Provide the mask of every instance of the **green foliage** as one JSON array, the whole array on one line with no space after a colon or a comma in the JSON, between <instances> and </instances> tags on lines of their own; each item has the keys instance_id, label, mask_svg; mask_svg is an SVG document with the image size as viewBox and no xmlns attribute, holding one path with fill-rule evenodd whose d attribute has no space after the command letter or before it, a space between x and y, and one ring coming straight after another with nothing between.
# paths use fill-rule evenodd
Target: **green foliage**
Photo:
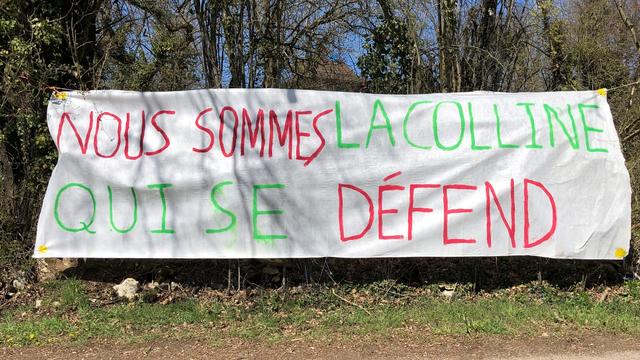
<instances>
[{"instance_id":1,"label":"green foliage","mask_svg":"<svg viewBox=\"0 0 640 360\"><path fill-rule=\"evenodd\" d=\"M176 16L176 10L170 1L161 1L148 4L131 1L142 8L128 4L123 8L114 8L99 21L108 27L107 35L100 45L111 51L104 54L105 67L101 87L142 91L166 91L191 89L198 85L196 74L197 53L194 41L193 29L185 20ZM143 15L145 10L153 11L154 15L147 24L134 20ZM167 23L168 18L173 20ZM113 19L122 19L114 22Z\"/></svg>"},{"instance_id":2,"label":"green foliage","mask_svg":"<svg viewBox=\"0 0 640 360\"><path fill-rule=\"evenodd\" d=\"M45 284L45 288L47 291L44 303L45 306L54 306L61 313L68 311L73 311L81 309L88 309L90 302L83 285L82 281L74 279L68 279L66 280L53 281Z\"/></svg>"},{"instance_id":3,"label":"green foliage","mask_svg":"<svg viewBox=\"0 0 640 360\"><path fill-rule=\"evenodd\" d=\"M2 181L0 188L0 263L0 277L6 272L23 272L30 268L29 256L35 229L35 222L42 193L55 159L55 149L49 135L45 120L47 99L49 95L46 89L49 85L69 86L70 66L65 57L64 24L59 9L54 5L40 4L34 7L22 2L9 2L0 14L0 72L2 76L0 87L0 170Z\"/></svg>"},{"instance_id":4,"label":"green foliage","mask_svg":"<svg viewBox=\"0 0 640 360\"><path fill-rule=\"evenodd\" d=\"M606 334L640 335L640 281L631 281L618 288L610 288L611 295L603 300L601 294L582 291L563 291L549 284L536 282L496 292L470 295L462 288L461 296L447 297L432 287L408 287L385 281L355 287L350 285L269 291L230 297L221 295L167 304L131 303L97 307L91 305L81 284L76 280L65 280L48 284L51 294L40 309L26 307L7 312L0 319L0 345L15 346L52 343L81 343L103 339L127 342L141 342L160 339L196 338L201 340L222 341L238 338L262 341L282 341L294 338L310 339L331 337L346 339L363 335L376 337L404 331L411 334L438 335L510 335L514 336L573 333L577 330ZM54 299L61 305L53 306Z\"/></svg>"},{"instance_id":5,"label":"green foliage","mask_svg":"<svg viewBox=\"0 0 640 360\"><path fill-rule=\"evenodd\" d=\"M367 35L363 48L365 52L358 60L358 66L361 70L361 74L367 82L367 91L375 93L402 94L410 93L410 79L416 72L416 65L412 63L414 47L414 42L410 39L407 23L394 17L390 19L383 19L381 23L372 30L371 34Z\"/></svg>"},{"instance_id":6,"label":"green foliage","mask_svg":"<svg viewBox=\"0 0 640 360\"><path fill-rule=\"evenodd\" d=\"M159 20L163 14L173 14L172 2L159 2L155 20L148 24L135 23L136 16L142 18L140 9L119 7L118 3L70 0L52 3L38 2L9 1L0 14L0 119L0 280L8 281L21 273L30 273L34 266L31 257L37 216L49 176L54 166L57 155L46 124L46 105L54 87L80 89L104 87L138 90L175 90L192 88L197 82L195 73L196 53L191 27L185 26L179 31L172 31L167 23ZM97 4L103 6L99 17L90 9ZM98 23L103 31L98 34ZM142 35L148 31L150 36Z\"/></svg>"}]
</instances>

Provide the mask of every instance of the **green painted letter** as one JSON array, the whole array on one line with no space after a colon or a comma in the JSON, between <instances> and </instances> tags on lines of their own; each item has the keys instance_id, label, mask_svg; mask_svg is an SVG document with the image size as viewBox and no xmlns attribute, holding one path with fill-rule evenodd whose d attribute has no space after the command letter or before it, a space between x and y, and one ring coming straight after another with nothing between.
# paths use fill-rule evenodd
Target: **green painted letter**
<instances>
[{"instance_id":1,"label":"green painted letter","mask_svg":"<svg viewBox=\"0 0 640 360\"><path fill-rule=\"evenodd\" d=\"M494 113L496 120L496 126L498 145L499 148L518 148L519 146L520 145L503 143L502 141L501 132L501 123L497 104L494 104L493 107Z\"/></svg>"},{"instance_id":2,"label":"green painted letter","mask_svg":"<svg viewBox=\"0 0 640 360\"><path fill-rule=\"evenodd\" d=\"M234 213L220 206L215 197L216 192L224 186L234 184L230 181L225 181L215 185L212 189L210 194L210 198L212 203L215 208L226 215L230 218L230 222L226 227L219 229L206 229L207 234L219 233L227 231L234 228L236 223L236 217Z\"/></svg>"},{"instance_id":3,"label":"green painted letter","mask_svg":"<svg viewBox=\"0 0 640 360\"><path fill-rule=\"evenodd\" d=\"M370 126L366 142L365 147L368 148L371 138L374 129L386 129L391 145L395 147L395 141L390 121L386 111L381 101L378 98L374 103L372 114L370 121ZM378 110L379 109L385 121L385 125L374 125L374 121L375 121Z\"/></svg>"},{"instance_id":4,"label":"green painted letter","mask_svg":"<svg viewBox=\"0 0 640 360\"><path fill-rule=\"evenodd\" d=\"M431 149L432 146L426 145L419 145L410 140L408 135L407 126L410 116L415 109L419 105L431 103L433 101L417 101L412 103L407 111L403 123L403 135L408 144L413 147L426 150Z\"/></svg>"},{"instance_id":5,"label":"green painted letter","mask_svg":"<svg viewBox=\"0 0 640 360\"><path fill-rule=\"evenodd\" d=\"M133 187L130 188L132 194L134 207L133 210L133 220L131 224L128 228L124 229L119 229L116 225L114 220L113 211L113 198L111 186L107 186L108 191L109 203L109 210L110 222L112 229L122 234L130 232L133 229L137 222L137 210L138 210L136 193Z\"/></svg>"},{"instance_id":6,"label":"green painted letter","mask_svg":"<svg viewBox=\"0 0 640 360\"><path fill-rule=\"evenodd\" d=\"M567 111L570 118L573 132L573 138L569 133L564 123L560 119L557 111L551 106L547 104L543 104L547 116L549 131L550 146L555 148L555 139L553 123L553 117L559 125L561 129L565 135L573 149L579 149L579 142L578 135L574 118L571 112L571 105L567 104Z\"/></svg>"},{"instance_id":7,"label":"green painted letter","mask_svg":"<svg viewBox=\"0 0 640 360\"><path fill-rule=\"evenodd\" d=\"M594 128L587 125L584 112L584 109L596 109L599 107L595 104L585 104L579 103L578 108L580 113L585 135L585 146L588 152L608 152L608 150L603 148L591 148L589 140L589 132L593 132L600 133L604 132L604 130L598 128Z\"/></svg>"},{"instance_id":8,"label":"green painted letter","mask_svg":"<svg viewBox=\"0 0 640 360\"><path fill-rule=\"evenodd\" d=\"M335 104L336 125L337 133L337 142L338 148L359 148L361 144L351 143L343 143L342 140L342 129L340 101L336 101Z\"/></svg>"},{"instance_id":9,"label":"green painted letter","mask_svg":"<svg viewBox=\"0 0 640 360\"><path fill-rule=\"evenodd\" d=\"M263 215L280 215L284 213L284 211L279 209L271 210L258 210L258 190L263 189L282 189L286 186L283 184L257 184L253 186L252 218L252 232L254 240L256 240L260 242L271 243L276 239L285 239L288 237L285 235L271 234L261 234L258 228L258 216Z\"/></svg>"},{"instance_id":10,"label":"green painted letter","mask_svg":"<svg viewBox=\"0 0 640 360\"><path fill-rule=\"evenodd\" d=\"M524 106L530 123L531 131L531 144L524 146L527 148L537 149L541 149L543 147L542 146L536 143L536 131L535 120L531 110L531 108L536 104L532 103L518 103L515 105L520 106Z\"/></svg>"},{"instance_id":11,"label":"green painted letter","mask_svg":"<svg viewBox=\"0 0 640 360\"><path fill-rule=\"evenodd\" d=\"M454 150L459 147L462 142L464 136L465 122L464 115L462 107L460 103L456 101L443 101L438 103L435 107L433 114L433 125L434 139L437 147L443 150L448 151ZM437 121L438 111L441 105L446 103L454 104L457 108L459 114L460 124L460 131L459 135L458 140L454 145L450 146L446 146L441 143L439 138Z\"/></svg>"},{"instance_id":12,"label":"green painted letter","mask_svg":"<svg viewBox=\"0 0 640 360\"><path fill-rule=\"evenodd\" d=\"M468 110L470 127L471 143L471 149L474 150L486 150L491 149L491 146L485 145L478 145L476 144L475 133L475 126L472 107L472 103L470 101L468 104Z\"/></svg>"},{"instance_id":13,"label":"green painted letter","mask_svg":"<svg viewBox=\"0 0 640 360\"><path fill-rule=\"evenodd\" d=\"M159 183L157 184L153 184L147 185L147 188L152 189L157 189L159 190L162 207L161 228L156 230L151 230L151 233L160 234L173 234L175 230L166 228L166 219L167 209L166 200L165 196L164 189L172 186L172 184Z\"/></svg>"},{"instance_id":14,"label":"green painted letter","mask_svg":"<svg viewBox=\"0 0 640 360\"><path fill-rule=\"evenodd\" d=\"M54 206L54 217L59 227L65 231L72 232L76 232L85 231L91 234L95 234L96 233L89 228L95 219L96 203L94 195L90 188L80 183L76 183L72 182L62 187L58 192L55 199ZM60 198L63 192L72 187L76 187L85 190L89 195L92 202L92 213L90 218L88 222L84 222L80 221L80 226L75 228L67 226L61 221L58 211L60 203Z\"/></svg>"}]
</instances>

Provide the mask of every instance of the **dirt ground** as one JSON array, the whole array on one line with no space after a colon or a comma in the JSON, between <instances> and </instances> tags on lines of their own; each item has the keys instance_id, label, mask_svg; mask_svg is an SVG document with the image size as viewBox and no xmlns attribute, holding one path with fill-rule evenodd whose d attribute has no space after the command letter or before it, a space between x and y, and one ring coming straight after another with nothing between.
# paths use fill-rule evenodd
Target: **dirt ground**
<instances>
[{"instance_id":1,"label":"dirt ground","mask_svg":"<svg viewBox=\"0 0 640 360\"><path fill-rule=\"evenodd\" d=\"M394 336L384 339L362 339L350 341L342 340L335 342L328 340L311 342L307 340L299 339L278 343L255 343L247 341L229 342L215 344L194 340L172 341L161 341L143 344L116 344L101 342L80 346L52 346L0 349L1 358L12 359L168 359L176 358L185 359L340 359L520 359L524 360L545 359L570 360L602 359L613 360L622 359L627 360L640 359L640 338L621 335L580 334L575 336L518 338L514 339L500 336L486 336L482 337L466 336L455 337L449 336L422 337L410 335L408 337Z\"/></svg>"}]
</instances>

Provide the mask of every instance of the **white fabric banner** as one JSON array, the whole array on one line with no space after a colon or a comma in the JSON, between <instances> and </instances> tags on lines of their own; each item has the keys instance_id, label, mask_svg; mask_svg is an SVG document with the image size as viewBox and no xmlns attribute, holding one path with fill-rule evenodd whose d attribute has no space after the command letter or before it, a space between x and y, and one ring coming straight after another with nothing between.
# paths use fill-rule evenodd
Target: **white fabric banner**
<instances>
[{"instance_id":1,"label":"white fabric banner","mask_svg":"<svg viewBox=\"0 0 640 360\"><path fill-rule=\"evenodd\" d=\"M131 258L247 258L488 256L531 255L555 258L594 259L620 259L629 252L632 189L607 99L596 91L540 93L497 93L481 92L406 96L276 89L220 89L148 93L121 91L64 92L56 94L49 102L47 123L60 155L48 186L38 224L34 257Z\"/></svg>"}]
</instances>

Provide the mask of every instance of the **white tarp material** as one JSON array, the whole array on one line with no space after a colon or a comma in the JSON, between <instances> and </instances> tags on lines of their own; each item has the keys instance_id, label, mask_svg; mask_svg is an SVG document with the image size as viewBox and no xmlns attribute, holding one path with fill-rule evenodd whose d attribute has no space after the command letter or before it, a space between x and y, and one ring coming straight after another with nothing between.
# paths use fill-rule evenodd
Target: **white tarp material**
<instances>
[{"instance_id":1,"label":"white tarp material","mask_svg":"<svg viewBox=\"0 0 640 360\"><path fill-rule=\"evenodd\" d=\"M531 255L555 258L594 259L620 259L628 253L630 237L630 181L606 97L595 91L539 93L465 93L404 96L275 89L224 89L149 93L118 91L65 92L56 94L49 103L47 122L60 156L48 186L38 224L35 257L131 258L247 258L488 256Z\"/></svg>"}]
</instances>

